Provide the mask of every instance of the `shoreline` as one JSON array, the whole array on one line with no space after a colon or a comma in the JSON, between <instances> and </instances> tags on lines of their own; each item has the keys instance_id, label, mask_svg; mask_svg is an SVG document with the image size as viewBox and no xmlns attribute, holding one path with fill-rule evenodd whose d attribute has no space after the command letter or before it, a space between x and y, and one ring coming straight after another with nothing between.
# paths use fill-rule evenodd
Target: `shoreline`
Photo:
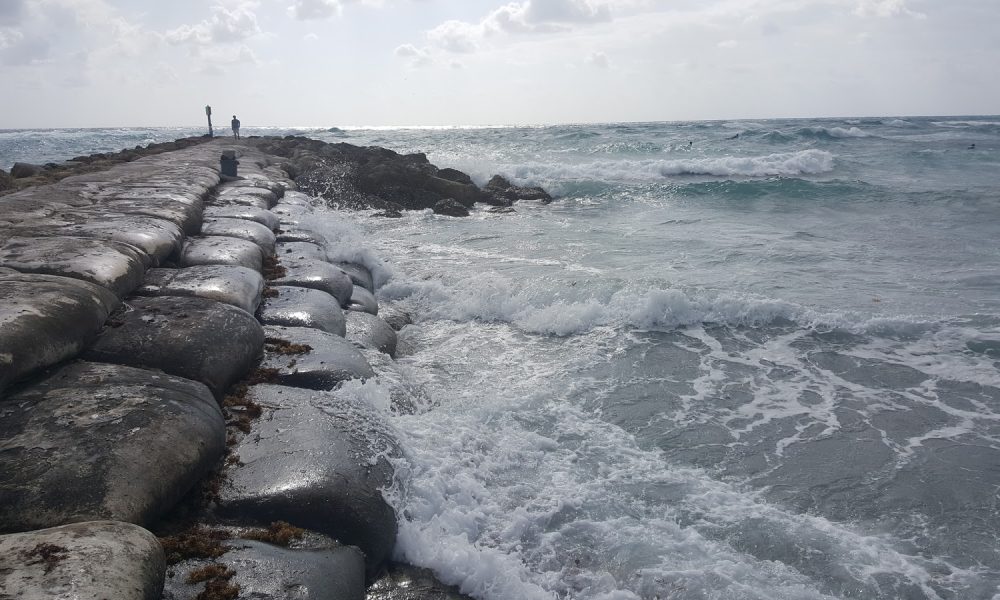
<instances>
[{"instance_id":1,"label":"shoreline","mask_svg":"<svg viewBox=\"0 0 1000 600\"><path fill-rule=\"evenodd\" d=\"M290 137L240 140L190 138L107 155L75 158L69 167L51 167L14 180L17 188L0 194L0 367L0 437L8 479L0 484L0 566L14 573L1 590L12 595L46 595L68 585L99 598L188 598L203 592L222 599L279 584L320 590L316 598L394 598L413 585L446 598L464 598L423 570L390 563L397 517L379 492L395 481L387 459L400 451L375 410L336 393L344 382L377 377L377 364L394 356L397 332L410 317L378 302L371 272L364 264L329 262L324 235L308 225L315 207L378 208L389 218L404 210L452 211L457 217L478 201L507 210L519 198L547 198L538 188L518 188L499 178L481 190L463 173L430 165L424 156ZM222 151L235 151L236 166Z\"/></svg>"}]
</instances>

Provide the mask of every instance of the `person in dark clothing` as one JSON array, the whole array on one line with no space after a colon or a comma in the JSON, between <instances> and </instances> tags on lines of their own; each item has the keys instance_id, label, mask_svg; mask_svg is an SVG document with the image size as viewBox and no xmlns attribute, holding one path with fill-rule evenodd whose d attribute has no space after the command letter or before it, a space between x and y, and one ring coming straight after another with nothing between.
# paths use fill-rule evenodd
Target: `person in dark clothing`
<instances>
[{"instance_id":1,"label":"person in dark clothing","mask_svg":"<svg viewBox=\"0 0 1000 600\"><path fill-rule=\"evenodd\" d=\"M240 121L234 114L231 122L231 126L234 134L234 139L240 139Z\"/></svg>"}]
</instances>

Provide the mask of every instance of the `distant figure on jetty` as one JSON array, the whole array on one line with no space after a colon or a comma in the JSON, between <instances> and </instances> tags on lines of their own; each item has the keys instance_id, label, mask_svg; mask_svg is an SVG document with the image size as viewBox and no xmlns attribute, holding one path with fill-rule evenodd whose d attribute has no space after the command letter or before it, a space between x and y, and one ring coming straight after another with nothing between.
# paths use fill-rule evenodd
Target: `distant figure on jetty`
<instances>
[{"instance_id":1,"label":"distant figure on jetty","mask_svg":"<svg viewBox=\"0 0 1000 600\"><path fill-rule=\"evenodd\" d=\"M231 126L234 134L235 139L240 139L240 121L234 114L231 122Z\"/></svg>"}]
</instances>

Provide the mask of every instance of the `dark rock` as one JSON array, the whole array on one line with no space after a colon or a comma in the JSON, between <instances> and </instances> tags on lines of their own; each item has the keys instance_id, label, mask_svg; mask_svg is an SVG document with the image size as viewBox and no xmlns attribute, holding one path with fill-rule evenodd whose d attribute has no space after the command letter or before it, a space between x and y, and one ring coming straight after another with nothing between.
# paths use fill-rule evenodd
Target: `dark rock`
<instances>
[{"instance_id":1,"label":"dark rock","mask_svg":"<svg viewBox=\"0 0 1000 600\"><path fill-rule=\"evenodd\" d=\"M301 327L266 326L264 330L268 340L280 340L299 347L309 346L303 353L285 353L270 351L266 348L261 367L276 369L275 379L284 385L317 390L331 390L341 382L351 379L367 379L375 376L366 358L344 337L317 329Z\"/></svg>"},{"instance_id":2,"label":"dark rock","mask_svg":"<svg viewBox=\"0 0 1000 600\"><path fill-rule=\"evenodd\" d=\"M346 333L344 313L336 299L326 292L302 287L278 286L271 288L279 295L267 299L259 315L262 323L266 325L277 325L291 327L304 327L317 329L343 337Z\"/></svg>"},{"instance_id":3,"label":"dark rock","mask_svg":"<svg viewBox=\"0 0 1000 600\"><path fill-rule=\"evenodd\" d=\"M201 237L187 238L181 253L180 266L215 265L241 266L262 272L263 252L258 245L250 241L232 237L222 236Z\"/></svg>"},{"instance_id":4,"label":"dark rock","mask_svg":"<svg viewBox=\"0 0 1000 600\"><path fill-rule=\"evenodd\" d=\"M539 200L547 203L552 200L551 196L544 190L539 187L523 187L515 186L507 179L499 175L494 175L485 186L484 190L493 197L493 201L489 203L504 207L502 201L506 200L511 202L519 200Z\"/></svg>"},{"instance_id":5,"label":"dark rock","mask_svg":"<svg viewBox=\"0 0 1000 600\"><path fill-rule=\"evenodd\" d=\"M385 218L401 218L402 216L401 208L388 208L385 210L374 213L373 212L373 216Z\"/></svg>"},{"instance_id":6,"label":"dark rock","mask_svg":"<svg viewBox=\"0 0 1000 600\"><path fill-rule=\"evenodd\" d=\"M424 184L426 188L439 194L442 199L447 198L453 199L467 208L471 208L476 202L485 202L489 196L473 184L466 184L458 183L436 177L429 177Z\"/></svg>"},{"instance_id":7,"label":"dark rock","mask_svg":"<svg viewBox=\"0 0 1000 600\"><path fill-rule=\"evenodd\" d=\"M156 537L136 525L110 521L93 521L23 533L0 536L0 573L4 574L0 587L0 597L13 599L70 598L81 600L158 600L164 582L165 564L163 551Z\"/></svg>"},{"instance_id":8,"label":"dark rock","mask_svg":"<svg viewBox=\"0 0 1000 600\"><path fill-rule=\"evenodd\" d=\"M351 299L347 307L347 310L365 312L374 315L378 315L378 303L375 297L371 292L364 288L359 286L354 286L352 293Z\"/></svg>"},{"instance_id":9,"label":"dark rock","mask_svg":"<svg viewBox=\"0 0 1000 600\"><path fill-rule=\"evenodd\" d=\"M368 268L360 264L347 262L336 262L336 266L348 274L355 286L359 286L373 293L375 289L371 272Z\"/></svg>"},{"instance_id":10,"label":"dark rock","mask_svg":"<svg viewBox=\"0 0 1000 600\"><path fill-rule=\"evenodd\" d=\"M241 461L228 469L226 482L220 491L219 512L224 516L237 516L263 523L282 520L330 535L344 543L358 546L365 554L367 568L371 574L394 547L396 532L396 516L379 491L393 484L393 470L386 457L399 455L397 444L382 419L368 406L343 394L329 394L272 385L259 385L251 388L248 397L265 410L255 427L233 450Z\"/></svg>"},{"instance_id":11,"label":"dark rock","mask_svg":"<svg viewBox=\"0 0 1000 600\"><path fill-rule=\"evenodd\" d=\"M370 587L368 591L367 600L473 600L468 596L462 594L455 586L448 586L439 581L430 570L396 563L390 563L386 570Z\"/></svg>"},{"instance_id":12,"label":"dark rock","mask_svg":"<svg viewBox=\"0 0 1000 600\"><path fill-rule=\"evenodd\" d=\"M5 171L0 168L0 192L8 190L15 189L16 185L15 186L14 179Z\"/></svg>"},{"instance_id":13,"label":"dark rock","mask_svg":"<svg viewBox=\"0 0 1000 600\"><path fill-rule=\"evenodd\" d=\"M67 237L9 237L4 240L0 231L0 266L12 268L22 272L63 276L91 282L104 287L121 298L138 286L148 265L149 258L133 246L115 241Z\"/></svg>"},{"instance_id":14,"label":"dark rock","mask_svg":"<svg viewBox=\"0 0 1000 600\"><path fill-rule=\"evenodd\" d=\"M351 546L334 546L329 548L313 550L290 549L251 540L230 540L222 543L227 552L215 559L191 559L172 567L165 583L162 600L196 600L205 589L204 582L188 583L193 573L207 573L205 569L218 564L227 569L225 581L239 588L239 598L314 600L365 600L365 567L363 553Z\"/></svg>"},{"instance_id":15,"label":"dark rock","mask_svg":"<svg viewBox=\"0 0 1000 600\"><path fill-rule=\"evenodd\" d=\"M346 336L347 340L356 343L365 348L374 349L392 356L395 356L397 340L396 332L383 320L377 316L365 312L353 311L347 311L345 315L347 332Z\"/></svg>"},{"instance_id":16,"label":"dark rock","mask_svg":"<svg viewBox=\"0 0 1000 600\"><path fill-rule=\"evenodd\" d=\"M515 209L509 206L492 206L491 208L487 209L487 213L488 212L496 214L503 214L516 213Z\"/></svg>"},{"instance_id":17,"label":"dark rock","mask_svg":"<svg viewBox=\"0 0 1000 600\"><path fill-rule=\"evenodd\" d=\"M84 356L89 360L156 369L205 383L219 399L228 387L247 373L259 355L264 341L264 332L252 315L235 307L202 298L190 297L134 297L128 301L132 310L112 315L117 326L106 329Z\"/></svg>"},{"instance_id":18,"label":"dark rock","mask_svg":"<svg viewBox=\"0 0 1000 600\"><path fill-rule=\"evenodd\" d=\"M250 241L258 245L265 256L272 256L274 252L276 237L272 230L266 226L252 221L230 218L205 218L202 228L202 234L206 236L221 236L238 238Z\"/></svg>"},{"instance_id":19,"label":"dark rock","mask_svg":"<svg viewBox=\"0 0 1000 600\"><path fill-rule=\"evenodd\" d=\"M39 165L19 162L15 162L10 171L10 176L15 179L18 179L34 177L42 173L43 167Z\"/></svg>"},{"instance_id":20,"label":"dark rock","mask_svg":"<svg viewBox=\"0 0 1000 600\"><path fill-rule=\"evenodd\" d=\"M9 383L76 355L95 337L107 318L119 306L119 300L113 293L98 285L75 279L47 275L23 274L12 272L0 272L0 394Z\"/></svg>"},{"instance_id":21,"label":"dark rock","mask_svg":"<svg viewBox=\"0 0 1000 600\"><path fill-rule=\"evenodd\" d=\"M396 331L400 330L404 327L413 323L412 319L410 314L393 305L382 306L380 310L379 316Z\"/></svg>"},{"instance_id":22,"label":"dark rock","mask_svg":"<svg viewBox=\"0 0 1000 600\"><path fill-rule=\"evenodd\" d=\"M503 191L514 186L512 183L504 177L500 175L494 175L486 184L483 189L490 191L490 190Z\"/></svg>"},{"instance_id":23,"label":"dark rock","mask_svg":"<svg viewBox=\"0 0 1000 600\"><path fill-rule=\"evenodd\" d=\"M461 171L451 168L443 168L438 171L436 176L443 179L463 184L473 184L471 177Z\"/></svg>"},{"instance_id":24,"label":"dark rock","mask_svg":"<svg viewBox=\"0 0 1000 600\"><path fill-rule=\"evenodd\" d=\"M205 265L176 269L148 269L142 285L135 290L135 294L145 296L194 296L208 299L238 307L251 314L255 312L260 303L265 281L259 272L244 267L212 265Z\"/></svg>"},{"instance_id":25,"label":"dark rock","mask_svg":"<svg viewBox=\"0 0 1000 600\"><path fill-rule=\"evenodd\" d=\"M0 531L24 531L79 521L109 519L142 524L152 523L177 502L220 459L225 448L225 425L217 403L203 384L161 373L116 365L74 362L57 370L44 379L11 395L0 407L0 445L3 449L4 478L0 479Z\"/></svg>"},{"instance_id":26,"label":"dark rock","mask_svg":"<svg viewBox=\"0 0 1000 600\"><path fill-rule=\"evenodd\" d=\"M467 208L458 202L452 199L443 199L435 204L433 208L434 213L448 216L459 217L466 217L470 214Z\"/></svg>"},{"instance_id":27,"label":"dark rock","mask_svg":"<svg viewBox=\"0 0 1000 600\"><path fill-rule=\"evenodd\" d=\"M272 281L273 285L294 286L320 290L330 294L335 297L342 307L348 304L354 287L350 278L345 272L333 265L324 261L301 259L292 259L286 256L281 259L281 265L285 270L285 275Z\"/></svg>"},{"instance_id":28,"label":"dark rock","mask_svg":"<svg viewBox=\"0 0 1000 600\"><path fill-rule=\"evenodd\" d=\"M278 230L280 222L277 215L268 210L258 208L249 206L211 206L204 209L204 217L209 218L229 218L242 219L256 222L265 226L273 232Z\"/></svg>"}]
</instances>

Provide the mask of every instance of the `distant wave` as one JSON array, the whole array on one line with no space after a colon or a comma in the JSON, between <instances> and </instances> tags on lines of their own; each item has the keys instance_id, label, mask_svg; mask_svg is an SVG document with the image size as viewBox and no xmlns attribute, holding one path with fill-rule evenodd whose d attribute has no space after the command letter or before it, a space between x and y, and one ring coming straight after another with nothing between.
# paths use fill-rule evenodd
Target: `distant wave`
<instances>
[{"instance_id":1,"label":"distant wave","mask_svg":"<svg viewBox=\"0 0 1000 600\"><path fill-rule=\"evenodd\" d=\"M797 133L802 137L817 138L837 139L858 138L871 137L871 134L855 126L849 128L835 127L807 127L799 129Z\"/></svg>"},{"instance_id":2,"label":"distant wave","mask_svg":"<svg viewBox=\"0 0 1000 600\"><path fill-rule=\"evenodd\" d=\"M893 119L889 120L886 120L882 122L883 125L893 127L916 127L917 125L909 121L904 120L900 119Z\"/></svg>"}]
</instances>

